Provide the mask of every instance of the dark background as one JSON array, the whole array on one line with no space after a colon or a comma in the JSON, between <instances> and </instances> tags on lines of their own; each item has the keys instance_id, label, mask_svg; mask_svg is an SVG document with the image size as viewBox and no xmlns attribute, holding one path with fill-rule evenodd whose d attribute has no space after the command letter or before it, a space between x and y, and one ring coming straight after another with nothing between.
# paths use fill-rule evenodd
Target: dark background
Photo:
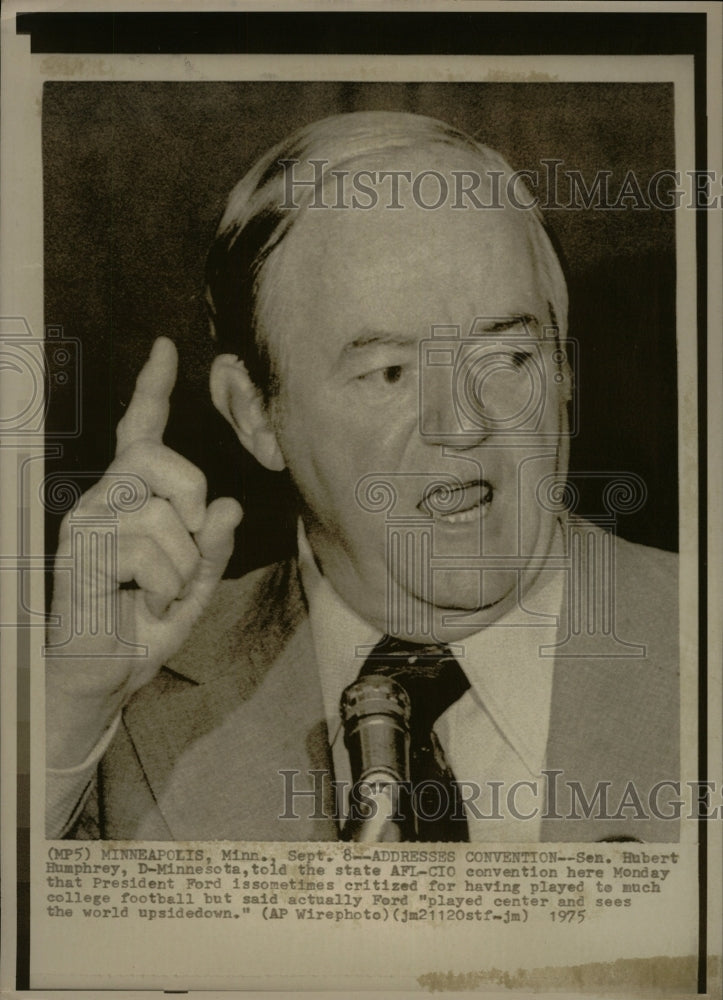
<instances>
[{"instance_id":1,"label":"dark background","mask_svg":"<svg viewBox=\"0 0 723 1000\"><path fill-rule=\"evenodd\" d=\"M47 474L100 474L113 457L115 426L130 399L136 374L155 336L163 333L177 341L181 369L165 441L200 466L208 477L210 496L236 494L247 510L229 575L275 559L293 544L294 527L282 478L263 471L241 450L233 433L212 407L206 388L211 351L203 298L203 263L228 192L259 155L298 126L336 112L369 109L408 110L446 119L500 151L516 169L540 170L542 158L563 160L560 170L580 170L589 186L598 170L611 170L610 191L615 196L628 170L634 171L643 191L652 173L675 167L672 86L664 84L493 83L489 84L227 83L46 83L43 96L43 149L45 205L45 321L81 342L81 437L63 443L63 457L47 461ZM619 534L632 540L669 549L677 548L677 429L674 212L628 208L617 210L559 210L546 213L566 271L571 303L569 336L578 342L577 390L580 420L571 450L572 473L632 471L646 481L649 497L640 511L619 518ZM71 423L71 386L52 389L47 426L49 437ZM581 479L578 514L602 515L602 481ZM48 544L54 548L59 512L48 514ZM566 203L570 192L563 182L558 201Z\"/></svg>"}]
</instances>

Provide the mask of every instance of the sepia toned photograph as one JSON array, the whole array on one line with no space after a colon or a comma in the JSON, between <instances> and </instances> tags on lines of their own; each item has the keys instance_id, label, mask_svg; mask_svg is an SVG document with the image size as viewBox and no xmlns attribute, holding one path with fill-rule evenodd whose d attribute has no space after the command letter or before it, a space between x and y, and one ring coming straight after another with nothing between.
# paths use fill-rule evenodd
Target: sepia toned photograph
<instances>
[{"instance_id":1,"label":"sepia toned photograph","mask_svg":"<svg viewBox=\"0 0 723 1000\"><path fill-rule=\"evenodd\" d=\"M24 965L30 989L328 989L601 991L712 996L721 970L706 924L719 918L719 864L710 861L723 809L718 763L704 751L718 731L719 665L706 667L706 452L704 219L723 201L720 176L700 166L700 114L692 57L668 55L452 55L334 54L344 33L271 56L248 34L248 55L141 53L118 19L108 55L99 21L63 50L44 22L27 22L36 108L27 190L36 194L27 240L43 281L24 271L29 309L2 308L4 370L13 374L4 455L18 494L18 689L29 705L27 832L29 866ZM351 942L362 937L381 959L369 969ZM119 943L138 951L134 964L123 961ZM339 959L321 968L330 938Z\"/></svg>"},{"instance_id":2,"label":"sepia toned photograph","mask_svg":"<svg viewBox=\"0 0 723 1000\"><path fill-rule=\"evenodd\" d=\"M358 86L302 84L48 84L44 87L46 314L79 341L84 383L79 401L89 432L63 451L83 472L47 475L47 507L72 502L59 530L48 659L48 835L110 839L324 840L366 838L381 840L678 840L673 787L679 779L676 358L673 97L670 85L545 84ZM388 824L373 785L401 782ZM559 138L560 106L579 124L573 142ZM233 185L214 233L219 194ZM92 485L88 468L108 468Z\"/></svg>"},{"instance_id":3,"label":"sepia toned photograph","mask_svg":"<svg viewBox=\"0 0 723 1000\"><path fill-rule=\"evenodd\" d=\"M675 271L673 92L667 84L519 84L441 85L47 83L44 90L46 315L78 340L83 359L82 413L90 430L64 449L65 470L46 476L46 508L72 504L59 529L48 661L48 835L113 839L325 840L363 838L402 840L678 840L674 785L680 779ZM374 798L376 781L401 783L388 827ZM561 109L578 124L573 138L560 136ZM67 416L60 393L47 421ZM108 469L94 484L86 469Z\"/></svg>"}]
</instances>

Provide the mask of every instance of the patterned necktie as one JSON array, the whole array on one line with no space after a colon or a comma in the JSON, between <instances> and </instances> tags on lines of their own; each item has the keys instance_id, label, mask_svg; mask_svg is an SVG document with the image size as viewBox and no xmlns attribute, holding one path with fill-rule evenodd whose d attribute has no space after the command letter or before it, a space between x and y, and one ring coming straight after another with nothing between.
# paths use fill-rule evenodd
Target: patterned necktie
<instances>
[{"instance_id":1,"label":"patterned necktie","mask_svg":"<svg viewBox=\"0 0 723 1000\"><path fill-rule=\"evenodd\" d=\"M412 783L414 810L417 821L417 839L421 841L469 841L469 835L464 806L451 769L445 760L443 751L433 727L440 715L463 695L469 687L469 682L448 647L410 643L387 635L375 647L360 670L359 678L375 674L390 677L406 689L411 703L410 779Z\"/></svg>"}]
</instances>

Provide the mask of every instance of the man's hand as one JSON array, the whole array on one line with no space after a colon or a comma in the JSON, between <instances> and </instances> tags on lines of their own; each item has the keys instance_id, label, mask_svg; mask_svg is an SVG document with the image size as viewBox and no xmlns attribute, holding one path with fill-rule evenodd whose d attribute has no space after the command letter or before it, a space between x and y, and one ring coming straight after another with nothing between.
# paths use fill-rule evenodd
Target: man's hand
<instances>
[{"instance_id":1,"label":"man's hand","mask_svg":"<svg viewBox=\"0 0 723 1000\"><path fill-rule=\"evenodd\" d=\"M243 515L237 501L223 497L206 506L206 480L198 468L162 443L177 366L175 345L164 337L157 339L137 381L127 412L118 425L116 455L104 477L82 497L61 527L51 612L61 623L49 632L48 685L48 759L50 766L65 767L81 762L130 695L153 677L163 663L179 649L213 594L233 550L234 532ZM125 514L114 501L120 493L142 495L135 509ZM115 529L115 545L97 544L103 524Z\"/></svg>"}]
</instances>

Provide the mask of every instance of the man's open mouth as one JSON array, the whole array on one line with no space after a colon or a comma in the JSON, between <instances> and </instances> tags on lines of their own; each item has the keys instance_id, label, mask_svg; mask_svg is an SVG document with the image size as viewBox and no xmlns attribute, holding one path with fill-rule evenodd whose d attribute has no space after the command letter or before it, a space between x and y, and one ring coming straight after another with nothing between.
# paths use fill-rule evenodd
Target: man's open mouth
<instances>
[{"instance_id":1,"label":"man's open mouth","mask_svg":"<svg viewBox=\"0 0 723 1000\"><path fill-rule=\"evenodd\" d=\"M461 484L448 484L442 483L431 485L418 505L418 509L437 520L448 524L471 523L485 515L493 499L494 489L490 481L477 479Z\"/></svg>"}]
</instances>

